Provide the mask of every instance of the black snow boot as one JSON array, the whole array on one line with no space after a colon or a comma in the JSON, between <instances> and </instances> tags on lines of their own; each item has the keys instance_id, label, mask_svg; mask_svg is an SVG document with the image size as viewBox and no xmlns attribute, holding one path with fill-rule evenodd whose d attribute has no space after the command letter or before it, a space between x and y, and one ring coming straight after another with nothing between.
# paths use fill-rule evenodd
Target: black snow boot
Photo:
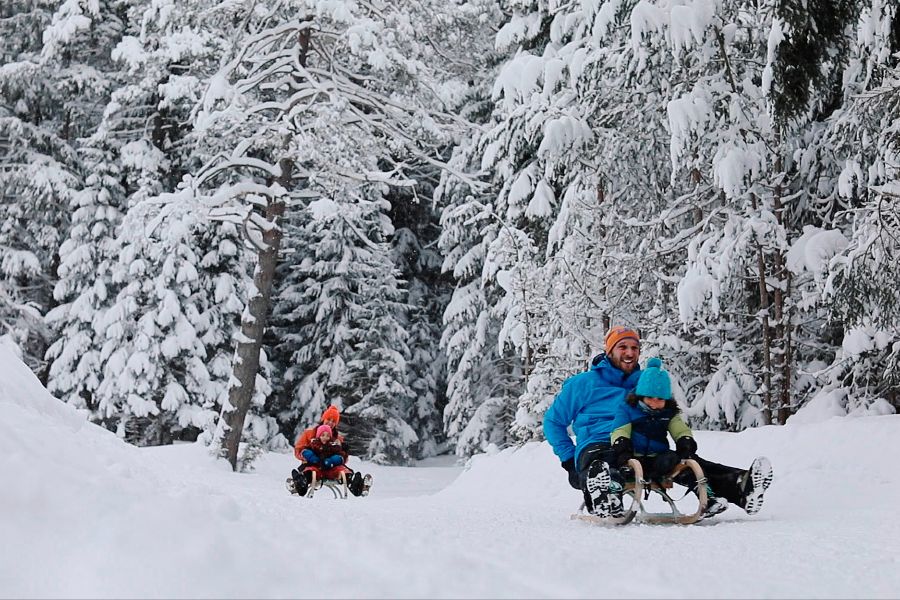
<instances>
[{"instance_id":1,"label":"black snow boot","mask_svg":"<svg viewBox=\"0 0 900 600\"><path fill-rule=\"evenodd\" d=\"M350 477L349 488L350 492L355 496L360 496L363 491L363 477L360 472L356 472Z\"/></svg>"},{"instance_id":2,"label":"black snow boot","mask_svg":"<svg viewBox=\"0 0 900 600\"><path fill-rule=\"evenodd\" d=\"M304 497L308 491L310 482L308 474L305 472L301 472L296 469L292 470L292 477L294 481L294 486L297 494Z\"/></svg>"}]
</instances>

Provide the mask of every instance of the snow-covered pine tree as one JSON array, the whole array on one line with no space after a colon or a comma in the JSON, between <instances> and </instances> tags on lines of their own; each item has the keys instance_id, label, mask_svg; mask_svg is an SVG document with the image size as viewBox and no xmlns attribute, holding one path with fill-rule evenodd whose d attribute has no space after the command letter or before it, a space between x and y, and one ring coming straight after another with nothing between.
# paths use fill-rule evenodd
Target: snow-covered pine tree
<instances>
[{"instance_id":1,"label":"snow-covered pine tree","mask_svg":"<svg viewBox=\"0 0 900 600\"><path fill-rule=\"evenodd\" d=\"M821 128L814 122L834 105L833 88L809 83L833 81L841 65L827 57L840 55L847 44L845 33L829 15L822 38L812 44L806 37L808 30L798 25L812 13L799 14L791 2L768 2L755 11L742 11L738 5L696 5L691 20L671 10L667 39L685 44L687 59L674 64L685 76L668 107L672 134L673 181L695 182L690 194L696 210L693 236L680 232L668 246L688 244L688 263L678 287L680 316L690 332L687 336L670 330L665 339L681 355L694 353L693 368L681 374L689 382L688 395L706 407L710 423L731 427L752 424L745 409L740 425L728 420L739 413L732 405L736 394L715 396L700 386L715 384L723 367L737 374L724 380L740 389L743 399L760 410L758 422L783 422L796 406L792 393L794 368L806 360L822 358L809 351L804 336L815 330L806 315L798 311L786 258L791 239L799 237L815 203L796 155ZM846 3L838 2L809 8L846 14ZM790 74L806 63L805 83L797 87L798 78ZM711 399L718 397L730 406L711 407ZM755 381L737 373L755 373ZM723 355L725 342L732 349ZM697 31L684 30L688 23Z\"/></svg>"},{"instance_id":2,"label":"snow-covered pine tree","mask_svg":"<svg viewBox=\"0 0 900 600\"><path fill-rule=\"evenodd\" d=\"M55 339L47 352L47 358L51 361L47 389L69 404L88 410L92 418L98 418L96 392L103 374L100 350L104 342L98 322L108 301L119 291L111 279L111 272L118 255L117 235L125 202L125 191L121 184L121 172L108 149L89 144L79 150L81 161L87 170L84 187L72 199L71 227L60 249L61 261L57 269L58 278L53 294L59 305L47 313L45 320L54 331Z\"/></svg>"},{"instance_id":3,"label":"snow-covered pine tree","mask_svg":"<svg viewBox=\"0 0 900 600\"><path fill-rule=\"evenodd\" d=\"M900 376L900 296L894 283L899 275L898 262L900 227L900 173L897 169L900 146L897 115L900 108L900 79L897 72L900 47L900 11L895 3L875 0L862 8L856 27L856 35L845 80L843 111L832 120L822 146L832 151L839 167L829 172L836 223L841 225L847 239L835 232L809 254L819 258L817 287L824 295L823 301L842 340L833 362L820 372L826 382L820 394L812 402L831 402L836 413L869 410L880 413L900 410L897 392Z\"/></svg>"},{"instance_id":4,"label":"snow-covered pine tree","mask_svg":"<svg viewBox=\"0 0 900 600\"><path fill-rule=\"evenodd\" d=\"M81 186L83 169L77 153L78 137L89 135L100 121L101 108L110 88L109 53L122 28L110 2L18 0L0 6L0 177L0 246L3 258L0 264L0 320L24 350L24 360L45 382L48 374L44 353L54 337L41 316L55 305L53 291L60 246L67 235L71 201Z\"/></svg>"},{"instance_id":5,"label":"snow-covered pine tree","mask_svg":"<svg viewBox=\"0 0 900 600\"><path fill-rule=\"evenodd\" d=\"M388 214L396 229L392 237L392 260L398 269L400 278L406 282L408 308L401 323L408 334L407 345L410 350L407 366L409 384L415 398L405 419L418 436L417 453L419 458L437 455L444 450L443 420L442 415L446 400L446 359L439 346L442 331L443 314L452 293L452 280L441 272L442 258L436 246L439 230L439 213L427 199L433 197L435 182L420 176L416 193L404 193L404 189L394 189L390 195L391 209Z\"/></svg>"},{"instance_id":6,"label":"snow-covered pine tree","mask_svg":"<svg viewBox=\"0 0 900 600\"><path fill-rule=\"evenodd\" d=\"M521 302L528 275L535 273L534 245L523 227L529 227L523 208L541 177L534 166L533 126L529 128L522 110L516 116L515 105L536 87L541 60L528 54L517 63L513 55L522 38L529 47L545 45L548 16L538 6L498 3L513 12L497 35L498 60L506 53L509 61L498 74L506 83L496 80L491 93L492 113L487 129L459 147L454 160L470 169L490 172L492 188L481 192L447 174L440 193L446 205L443 212L440 245L445 256L444 269L452 273L458 285L445 311L442 343L450 369L443 429L461 457L481 450L491 443L503 447L511 442L509 431L516 411L516 399L524 389L526 373L531 370L534 343ZM555 194L543 180L540 197L534 204L544 214ZM525 172L516 180L518 170ZM532 65L527 72L523 63Z\"/></svg>"},{"instance_id":7,"label":"snow-covered pine tree","mask_svg":"<svg viewBox=\"0 0 900 600\"><path fill-rule=\"evenodd\" d=\"M118 240L120 255L112 269L111 280L121 290L109 301L97 324L104 343L99 351L104 373L97 390L99 416L115 424L118 434L139 445L170 443L174 439L195 439L200 432L214 430L230 376L231 333L242 308L245 279L233 274L242 272L236 245L237 231L228 232L199 220L197 208L182 194L155 196L134 205L127 214ZM277 431L266 436L271 439Z\"/></svg>"},{"instance_id":8,"label":"snow-covered pine tree","mask_svg":"<svg viewBox=\"0 0 900 600\"><path fill-rule=\"evenodd\" d=\"M336 227L330 242L348 250L362 242L368 249L364 279L353 283L362 293L374 296L355 300L354 328L364 321L369 329L353 339L355 352L367 351L367 360L355 355L343 365L366 373L359 385L374 385L339 398L363 403L358 408L373 419L376 444L369 444L369 455L384 460L407 460L416 435L404 420L412 400L403 363L408 355L399 326L406 308L395 297L391 282L396 278L383 237L392 233L383 198L389 186L412 186L410 163L444 167L436 151L448 142L443 129L459 120L443 112L443 99L451 98L455 88L444 89L422 56L435 53L416 38L417 28L408 15L445 14L441 3L401 2L383 6L343 2L325 3L296 1L247 22L250 31L233 58L210 83L196 118L211 149L220 133L244 136L241 144L217 146L226 152L210 163L198 181L219 214L273 232L281 232L280 210L264 219L254 213L254 205L289 204L286 220L298 219L297 232L315 218L301 213L332 202L339 217L322 222ZM296 392L281 391L278 411L290 420L316 410L304 404L291 408L283 403ZM313 261L319 249L300 245L291 259L295 266ZM258 348L243 350L250 357L261 349L263 329L246 339ZM228 431L240 435L239 403L231 402L236 416ZM264 329L268 308L261 306L252 319ZM276 362L284 366L295 361L286 348ZM316 355L302 369L316 368L328 356ZM321 401L320 394L299 392L304 402ZM250 370L238 379L245 390L252 386ZM384 310L367 304L384 300ZM382 369L377 380L370 368ZM267 267L274 278L274 259ZM400 430L404 435L387 443ZM331 355L344 361L334 348ZM292 314L290 305L282 314Z\"/></svg>"},{"instance_id":9,"label":"snow-covered pine tree","mask_svg":"<svg viewBox=\"0 0 900 600\"><path fill-rule=\"evenodd\" d=\"M528 385L521 375L509 413L512 440L540 439L542 416L564 378L586 368L612 322L636 323L654 305L644 290L655 282L656 260L649 250L661 223L651 221L665 203L668 168L664 129L663 79L648 67L661 60L633 44L628 27L631 5L550 5L535 3L512 3L513 15L496 36L498 47L514 49L495 81L495 97L498 101L493 129L474 143L468 155L490 171L496 186L496 199L467 197L465 190L456 191L456 217L471 227L475 214L484 219L481 236L457 248L447 245L449 265L462 260L464 269L477 268L485 283L502 291L469 319L472 324L500 318L496 339L510 341L509 350L527 365ZM447 222L444 231L457 235ZM461 403L472 403L463 393ZM492 215L497 225L487 225ZM473 361L460 362L468 368Z\"/></svg>"},{"instance_id":10,"label":"snow-covered pine tree","mask_svg":"<svg viewBox=\"0 0 900 600\"><path fill-rule=\"evenodd\" d=\"M54 385L71 399L73 393L97 389L92 402L93 418L104 422L132 442L140 444L166 443L173 439L194 439L203 431L209 438L217 425L231 371L232 338L248 287L247 266L239 252L239 233L235 227L217 227L198 218L189 194L174 191L181 173L190 170L199 157L190 152L190 113L198 97L196 87L203 70L217 67L236 8L213 7L202 2L165 5L136 3L129 8L127 33L111 55L125 67L122 80L104 114L103 123L88 145L97 157L82 213L87 220L104 217L103 205L112 203L128 210L112 250L96 243L93 249L98 270L83 274L77 264L68 264L59 289L70 303L61 324L64 334L53 351L58 357ZM255 416L252 437L256 443L283 444L273 420ZM67 242L74 248L86 248L82 222ZM70 360L80 353L92 360L89 377ZM265 384L255 402L260 407L265 399ZM114 186L123 182L122 200ZM120 174L109 180L117 165Z\"/></svg>"}]
</instances>

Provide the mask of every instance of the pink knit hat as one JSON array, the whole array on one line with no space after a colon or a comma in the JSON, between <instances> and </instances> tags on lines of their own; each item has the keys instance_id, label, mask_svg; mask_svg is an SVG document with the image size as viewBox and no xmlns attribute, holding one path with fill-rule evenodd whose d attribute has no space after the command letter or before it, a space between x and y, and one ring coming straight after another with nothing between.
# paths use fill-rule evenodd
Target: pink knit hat
<instances>
[{"instance_id":1,"label":"pink knit hat","mask_svg":"<svg viewBox=\"0 0 900 600\"><path fill-rule=\"evenodd\" d=\"M321 437L321 435L325 432L330 433L328 434L333 435L333 432L331 427L327 425L322 425L317 428L316 433L316 438Z\"/></svg>"}]
</instances>

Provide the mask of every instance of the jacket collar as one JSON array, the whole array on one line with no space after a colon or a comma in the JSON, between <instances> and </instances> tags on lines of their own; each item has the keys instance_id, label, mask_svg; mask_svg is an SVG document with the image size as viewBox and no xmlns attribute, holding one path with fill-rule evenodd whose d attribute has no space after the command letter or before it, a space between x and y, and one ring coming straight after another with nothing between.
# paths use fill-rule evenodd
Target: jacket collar
<instances>
[{"instance_id":1,"label":"jacket collar","mask_svg":"<svg viewBox=\"0 0 900 600\"><path fill-rule=\"evenodd\" d=\"M640 364L636 368L630 375L626 375L623 371L613 366L609 361L605 353L601 353L592 360L591 370L597 372L605 382L609 383L613 387L620 387L626 389L635 388L639 379L641 373Z\"/></svg>"}]
</instances>

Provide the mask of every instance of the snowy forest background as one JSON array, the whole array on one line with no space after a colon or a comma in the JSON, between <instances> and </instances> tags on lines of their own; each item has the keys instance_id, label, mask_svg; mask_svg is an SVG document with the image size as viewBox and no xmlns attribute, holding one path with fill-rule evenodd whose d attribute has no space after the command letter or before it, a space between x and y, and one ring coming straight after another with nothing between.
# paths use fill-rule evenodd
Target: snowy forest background
<instances>
[{"instance_id":1,"label":"snowy forest background","mask_svg":"<svg viewBox=\"0 0 900 600\"><path fill-rule=\"evenodd\" d=\"M0 331L52 393L138 446L198 439L225 447L232 420L246 410L242 448L284 449L332 403L342 408L352 452L377 462L401 464L450 450L460 455L542 439L541 418L565 378L586 368L610 325L628 324L640 329L644 356L662 356L692 426L732 431L786 420L807 405L830 414L893 413L900 405L900 14L892 0L5 0L0 6Z\"/></svg>"}]
</instances>

